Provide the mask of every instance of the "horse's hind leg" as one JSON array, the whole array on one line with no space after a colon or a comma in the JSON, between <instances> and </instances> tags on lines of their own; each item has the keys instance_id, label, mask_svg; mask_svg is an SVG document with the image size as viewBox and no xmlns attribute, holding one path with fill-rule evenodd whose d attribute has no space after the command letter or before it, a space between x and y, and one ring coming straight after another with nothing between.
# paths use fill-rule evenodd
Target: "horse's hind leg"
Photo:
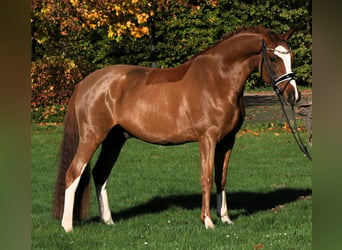
<instances>
[{"instance_id":1,"label":"horse's hind leg","mask_svg":"<svg viewBox=\"0 0 342 250\"><path fill-rule=\"evenodd\" d=\"M225 189L228 165L229 160L235 139L235 135L233 136L229 136L227 137L217 145L215 155L215 180L217 191L217 213L218 215L224 223L233 224L229 217L227 204L226 193Z\"/></svg>"},{"instance_id":2,"label":"horse's hind leg","mask_svg":"<svg viewBox=\"0 0 342 250\"><path fill-rule=\"evenodd\" d=\"M114 224L112 218L108 200L108 197L106 189L107 181L110 174L112 168L119 155L120 151L126 140L123 131L120 127L116 126L109 132L106 138L102 143L101 151L99 157L95 166L93 170L93 176L95 185L99 208L101 221L107 224Z\"/></svg>"},{"instance_id":3,"label":"horse's hind leg","mask_svg":"<svg viewBox=\"0 0 342 250\"><path fill-rule=\"evenodd\" d=\"M81 176L87 165L92 155L96 149L97 145L84 142L81 140L78 147L77 151L66 173L65 182L66 189L65 192L65 198L63 214L62 221L62 226L66 232L72 231L73 227L73 212L75 201L75 196L76 190L80 181Z\"/></svg>"}]
</instances>

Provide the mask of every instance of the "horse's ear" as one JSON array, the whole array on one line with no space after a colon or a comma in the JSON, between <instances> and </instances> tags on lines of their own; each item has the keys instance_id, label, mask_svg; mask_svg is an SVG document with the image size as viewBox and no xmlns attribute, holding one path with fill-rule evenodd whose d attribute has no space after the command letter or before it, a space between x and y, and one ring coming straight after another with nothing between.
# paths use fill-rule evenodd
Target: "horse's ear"
<instances>
[{"instance_id":1,"label":"horse's ear","mask_svg":"<svg viewBox=\"0 0 342 250\"><path fill-rule=\"evenodd\" d=\"M290 39L293 34L295 30L295 28L293 28L291 29L283 35L284 40L287 41Z\"/></svg>"}]
</instances>

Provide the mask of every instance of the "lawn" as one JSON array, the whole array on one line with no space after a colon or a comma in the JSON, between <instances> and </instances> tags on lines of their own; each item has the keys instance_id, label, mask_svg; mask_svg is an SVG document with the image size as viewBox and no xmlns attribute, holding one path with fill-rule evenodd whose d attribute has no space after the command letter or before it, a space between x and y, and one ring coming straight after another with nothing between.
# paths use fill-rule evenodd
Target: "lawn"
<instances>
[{"instance_id":1,"label":"lawn","mask_svg":"<svg viewBox=\"0 0 342 250\"><path fill-rule=\"evenodd\" d=\"M99 223L98 211L93 187L92 203L89 218L83 222L75 223L73 233L65 234L59 222L51 217L51 203L57 167L57 159L62 130L62 126L32 126L32 249L263 249L312 249L312 173L311 164L298 149L290 133L279 127L268 127L258 124L245 126L238 135L231 159L228 175L227 188L228 206L233 225L221 224L215 213L216 200L213 189L211 212L214 222L217 226L215 230L206 230L200 220L201 196L198 145L197 143L166 147L147 144L134 139L129 140L124 147L117 163L110 176L108 191L113 218L116 224L111 226Z\"/></svg>"}]
</instances>

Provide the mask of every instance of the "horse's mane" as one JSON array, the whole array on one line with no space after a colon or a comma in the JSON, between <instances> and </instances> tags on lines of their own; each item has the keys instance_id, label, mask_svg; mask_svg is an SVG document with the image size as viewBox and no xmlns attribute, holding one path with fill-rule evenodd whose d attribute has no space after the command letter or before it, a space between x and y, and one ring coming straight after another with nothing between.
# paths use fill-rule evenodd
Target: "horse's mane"
<instances>
[{"instance_id":1,"label":"horse's mane","mask_svg":"<svg viewBox=\"0 0 342 250\"><path fill-rule=\"evenodd\" d=\"M266 29L260 26L247 26L233 31L227 34L222 36L221 39L211 46L203 50L197 54L195 55L187 61L184 64L192 62L195 59L200 56L204 54L224 41L241 34L250 33L258 34L262 33L266 31Z\"/></svg>"},{"instance_id":2,"label":"horse's mane","mask_svg":"<svg viewBox=\"0 0 342 250\"><path fill-rule=\"evenodd\" d=\"M179 66L172 68L160 69L156 69L152 70L147 81L147 84L154 84L164 82L172 82L177 81L183 78L186 73L195 59L200 56L207 53L207 52L215 47L219 44L231 38L241 34L250 33L258 34L266 32L266 29L260 26L247 26L249 27L244 27L231 32L221 37L221 39L211 46L203 50Z\"/></svg>"},{"instance_id":3,"label":"horse's mane","mask_svg":"<svg viewBox=\"0 0 342 250\"><path fill-rule=\"evenodd\" d=\"M267 32L266 31L266 29L264 27L260 26L248 26L241 28L231 32L223 36L219 42L223 40L229 39L230 38L241 33L253 33L258 34Z\"/></svg>"}]
</instances>

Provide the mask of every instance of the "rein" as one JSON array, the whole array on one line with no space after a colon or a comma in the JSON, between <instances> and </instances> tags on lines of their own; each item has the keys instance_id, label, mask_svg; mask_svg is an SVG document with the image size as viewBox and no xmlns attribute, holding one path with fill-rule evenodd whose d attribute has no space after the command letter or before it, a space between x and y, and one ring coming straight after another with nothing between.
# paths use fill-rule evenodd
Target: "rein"
<instances>
[{"instance_id":1,"label":"rein","mask_svg":"<svg viewBox=\"0 0 342 250\"><path fill-rule=\"evenodd\" d=\"M267 48L264 39L262 42L262 52L261 75L262 73L262 64L265 63L266 69L269 75L272 85L273 88L276 93L286 120L290 128L292 134L299 148L310 161L312 161L312 157L310 153L308 151L302 140L298 129L294 107L294 105L291 105L291 113L293 117L293 121L294 129L291 124L290 119L285 109L285 102L282 94L288 85L290 81L294 79L295 76L293 72L287 73L286 73L282 75L276 79L275 78L267 59L266 54L266 50L269 50L274 51L274 49L268 48ZM279 88L278 84L285 81L288 81L283 89ZM285 53L289 53L287 52L282 52Z\"/></svg>"}]
</instances>

